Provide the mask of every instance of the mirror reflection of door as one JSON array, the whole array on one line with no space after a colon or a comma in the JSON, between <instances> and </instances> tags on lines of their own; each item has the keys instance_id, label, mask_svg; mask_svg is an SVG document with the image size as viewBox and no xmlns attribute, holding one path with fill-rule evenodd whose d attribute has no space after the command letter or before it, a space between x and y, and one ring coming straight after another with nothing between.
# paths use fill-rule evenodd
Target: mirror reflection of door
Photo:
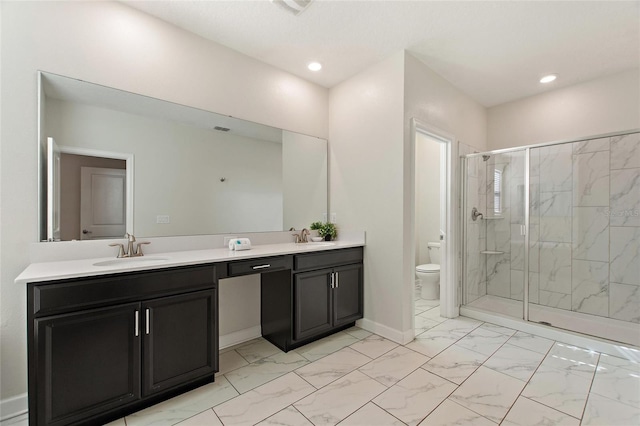
<instances>
[{"instance_id":1,"label":"mirror reflection of door","mask_svg":"<svg viewBox=\"0 0 640 426\"><path fill-rule=\"evenodd\" d=\"M126 170L118 169L87 167L81 167L81 194L80 198L81 210L80 219L81 239L93 239L121 237L126 233Z\"/></svg>"},{"instance_id":2,"label":"mirror reflection of door","mask_svg":"<svg viewBox=\"0 0 640 426\"><path fill-rule=\"evenodd\" d=\"M60 166L60 235L59 239L64 241L113 237L120 238L124 235L126 226L127 208L126 202L127 190L126 180L127 166L126 160L118 159L96 155L82 155L68 152L66 147L61 146ZM116 203L102 201L101 203L110 206L111 212L103 213L98 208L98 215L86 223L98 222L109 224L106 228L91 229L81 224L82 197L81 178L83 168L96 168L100 170L111 169L117 169L117 177L107 179L100 183L96 180L95 185L100 186L99 193L105 186L112 188L111 195L95 195L103 200L119 199ZM110 229L112 224L117 224L116 229ZM111 213L115 210L119 211L115 216ZM83 234L81 230L85 230L88 232ZM116 192L112 190L117 187ZM120 194L116 198L115 194ZM104 216L114 216L109 218Z\"/></svg>"}]
</instances>

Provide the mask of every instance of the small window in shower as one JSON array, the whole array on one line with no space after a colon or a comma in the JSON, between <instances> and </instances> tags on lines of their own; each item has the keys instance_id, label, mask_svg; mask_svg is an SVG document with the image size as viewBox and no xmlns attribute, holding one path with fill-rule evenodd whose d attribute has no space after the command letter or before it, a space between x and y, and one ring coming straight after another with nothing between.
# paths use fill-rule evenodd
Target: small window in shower
<instances>
[{"instance_id":1,"label":"small window in shower","mask_svg":"<svg viewBox=\"0 0 640 426\"><path fill-rule=\"evenodd\" d=\"M493 189L494 197L494 214L499 216L502 212L502 171L498 169L494 169L494 191Z\"/></svg>"}]
</instances>

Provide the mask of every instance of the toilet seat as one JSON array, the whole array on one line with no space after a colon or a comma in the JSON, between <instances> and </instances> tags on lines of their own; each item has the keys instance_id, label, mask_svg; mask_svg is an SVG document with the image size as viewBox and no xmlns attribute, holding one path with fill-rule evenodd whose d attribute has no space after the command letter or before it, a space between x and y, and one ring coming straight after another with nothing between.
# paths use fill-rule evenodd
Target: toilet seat
<instances>
[{"instance_id":1,"label":"toilet seat","mask_svg":"<svg viewBox=\"0 0 640 426\"><path fill-rule=\"evenodd\" d=\"M436 264L424 264L416 266L416 270L417 272L426 273L439 273L440 271L440 265Z\"/></svg>"}]
</instances>

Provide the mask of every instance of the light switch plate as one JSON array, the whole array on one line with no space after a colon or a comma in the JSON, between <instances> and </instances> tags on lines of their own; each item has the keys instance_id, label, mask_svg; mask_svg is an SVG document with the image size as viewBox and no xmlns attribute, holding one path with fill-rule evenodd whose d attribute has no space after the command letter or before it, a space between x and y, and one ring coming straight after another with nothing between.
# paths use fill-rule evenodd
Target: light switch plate
<instances>
[{"instance_id":1,"label":"light switch plate","mask_svg":"<svg viewBox=\"0 0 640 426\"><path fill-rule=\"evenodd\" d=\"M337 214L335 213L331 213L330 216L330 222L335 224L337 220Z\"/></svg>"},{"instance_id":2,"label":"light switch plate","mask_svg":"<svg viewBox=\"0 0 640 426\"><path fill-rule=\"evenodd\" d=\"M166 224L170 223L170 216L168 215L157 215L156 222L158 224Z\"/></svg>"}]
</instances>

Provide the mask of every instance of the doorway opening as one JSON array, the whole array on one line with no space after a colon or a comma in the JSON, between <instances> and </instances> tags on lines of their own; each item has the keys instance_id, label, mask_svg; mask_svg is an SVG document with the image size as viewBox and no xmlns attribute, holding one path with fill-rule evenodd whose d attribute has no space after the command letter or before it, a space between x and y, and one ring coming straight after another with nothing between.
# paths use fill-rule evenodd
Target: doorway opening
<instances>
[{"instance_id":1,"label":"doorway opening","mask_svg":"<svg viewBox=\"0 0 640 426\"><path fill-rule=\"evenodd\" d=\"M414 219L413 223L414 239L413 274L414 284L412 288L414 321L414 336L419 335L437 324L442 317L456 317L455 281L453 263L454 221L451 215L454 210L451 205L456 197L452 197L453 173L451 160L453 136L432 127L414 121L413 141L414 169Z\"/></svg>"},{"instance_id":2,"label":"doorway opening","mask_svg":"<svg viewBox=\"0 0 640 426\"><path fill-rule=\"evenodd\" d=\"M48 138L47 167L48 171L47 182L47 241L64 241L111 238L120 238L127 232L132 233L133 223L133 155L98 151L61 146L57 146L53 138Z\"/></svg>"}]
</instances>

